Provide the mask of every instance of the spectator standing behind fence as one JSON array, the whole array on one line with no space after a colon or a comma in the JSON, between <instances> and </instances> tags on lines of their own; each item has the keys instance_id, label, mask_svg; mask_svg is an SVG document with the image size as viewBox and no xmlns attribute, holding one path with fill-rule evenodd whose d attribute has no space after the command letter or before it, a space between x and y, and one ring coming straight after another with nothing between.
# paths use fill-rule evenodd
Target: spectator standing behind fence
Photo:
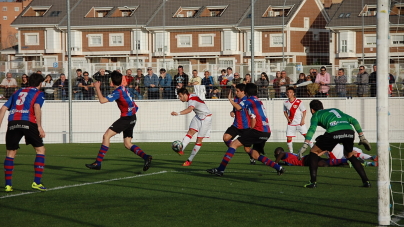
<instances>
[{"instance_id":1,"label":"spectator standing behind fence","mask_svg":"<svg viewBox=\"0 0 404 227\"><path fill-rule=\"evenodd\" d=\"M29 87L28 78L29 77L25 74L23 74L21 78L22 78L22 79L20 87L22 88L27 87Z\"/></svg>"},{"instance_id":2,"label":"spectator standing behind fence","mask_svg":"<svg viewBox=\"0 0 404 227\"><path fill-rule=\"evenodd\" d=\"M357 75L357 79L356 84L358 85L357 89L357 93L358 97L365 97L368 95L369 89L369 75L365 70L365 66L360 66L359 69L359 71Z\"/></svg>"},{"instance_id":3,"label":"spectator standing behind fence","mask_svg":"<svg viewBox=\"0 0 404 227\"><path fill-rule=\"evenodd\" d=\"M279 81L280 91L280 97L283 98L287 98L286 94L286 90L290 83L290 79L287 75L286 71L284 70L282 71L281 72L281 77Z\"/></svg>"},{"instance_id":4,"label":"spectator standing behind fence","mask_svg":"<svg viewBox=\"0 0 404 227\"><path fill-rule=\"evenodd\" d=\"M313 83L315 83L316 78L317 74L317 70L313 68L310 69L310 74L309 74Z\"/></svg>"},{"instance_id":5,"label":"spectator standing behind fence","mask_svg":"<svg viewBox=\"0 0 404 227\"><path fill-rule=\"evenodd\" d=\"M93 82L94 82L92 78L89 78L89 74L88 72L84 72L83 74L83 78L78 86L82 88L83 98L85 100L94 100L95 91L94 90L94 86Z\"/></svg>"},{"instance_id":6,"label":"spectator standing behind fence","mask_svg":"<svg viewBox=\"0 0 404 227\"><path fill-rule=\"evenodd\" d=\"M299 86L298 88L298 85L303 83L306 82L306 77L304 73L300 73L299 75L299 79L297 81L295 85L296 97L300 97L299 98L303 97L307 97L307 90L306 86Z\"/></svg>"},{"instance_id":7,"label":"spectator standing behind fence","mask_svg":"<svg viewBox=\"0 0 404 227\"><path fill-rule=\"evenodd\" d=\"M162 68L160 70L159 84L161 92L162 90L162 95L163 99L172 99L174 96L174 94L171 88L172 80L171 75L166 73L166 69Z\"/></svg>"},{"instance_id":8,"label":"spectator standing behind fence","mask_svg":"<svg viewBox=\"0 0 404 227\"><path fill-rule=\"evenodd\" d=\"M309 92L309 87L312 83L313 85L312 79L310 75L309 75L305 77L305 82L300 83L295 85L295 88L301 88L302 90L302 94L303 96L301 97L309 97L311 96Z\"/></svg>"},{"instance_id":9,"label":"spectator standing behind fence","mask_svg":"<svg viewBox=\"0 0 404 227\"><path fill-rule=\"evenodd\" d=\"M125 75L121 78L125 78L126 83L126 87L131 97L134 98L134 94L133 96L134 90L133 83L132 83L134 79L132 75L132 71L131 69L127 69L126 71L126 75Z\"/></svg>"},{"instance_id":10,"label":"spectator standing behind fence","mask_svg":"<svg viewBox=\"0 0 404 227\"><path fill-rule=\"evenodd\" d=\"M171 85L177 89L181 88L187 85L189 81L189 76L185 73L184 72L183 66L179 65L181 66L178 66L178 72L174 77L173 81L173 85Z\"/></svg>"},{"instance_id":11,"label":"spectator standing behind fence","mask_svg":"<svg viewBox=\"0 0 404 227\"><path fill-rule=\"evenodd\" d=\"M78 84L82 83L83 78L82 74L82 70L81 69L77 69L76 72L77 77L76 77L73 89L74 97L75 100L83 100L83 97L82 88L78 86L80 85Z\"/></svg>"},{"instance_id":12,"label":"spectator standing behind fence","mask_svg":"<svg viewBox=\"0 0 404 227\"><path fill-rule=\"evenodd\" d=\"M316 97L326 97L328 96L328 92L330 88L329 86L331 79L331 77L329 73L327 72L325 66L321 67L320 72L316 77L315 83L317 83L320 85L318 91L318 92L316 95Z\"/></svg>"},{"instance_id":13,"label":"spectator standing behind fence","mask_svg":"<svg viewBox=\"0 0 404 227\"><path fill-rule=\"evenodd\" d=\"M54 100L54 93L53 84L54 84L52 76L49 73L45 78L43 82L41 87L44 89L45 97L46 100Z\"/></svg>"},{"instance_id":14,"label":"spectator standing behind fence","mask_svg":"<svg viewBox=\"0 0 404 227\"><path fill-rule=\"evenodd\" d=\"M255 84L257 85L258 89L258 98L268 98L268 90L269 80L267 74L264 72L262 72L260 78L256 80Z\"/></svg>"},{"instance_id":15,"label":"spectator standing behind fence","mask_svg":"<svg viewBox=\"0 0 404 227\"><path fill-rule=\"evenodd\" d=\"M346 86L347 78L344 72L344 69L342 68L341 67L338 71L338 73L334 79L335 85L336 83L336 92L338 97L346 97L347 92L346 91Z\"/></svg>"},{"instance_id":16,"label":"spectator standing behind fence","mask_svg":"<svg viewBox=\"0 0 404 227\"><path fill-rule=\"evenodd\" d=\"M373 71L369 76L370 92L370 96L372 97L376 97L377 93L377 65L373 65ZM391 74L389 72L388 80L389 78L389 89L388 87L389 96L391 96L392 95L393 85L395 82L395 77Z\"/></svg>"},{"instance_id":17,"label":"spectator standing behind fence","mask_svg":"<svg viewBox=\"0 0 404 227\"><path fill-rule=\"evenodd\" d=\"M137 73L129 85L132 89L133 87L132 93L132 97L137 99L138 100L142 100L145 91L144 90L144 76L142 73L142 69L138 68L137 71Z\"/></svg>"},{"instance_id":18,"label":"spectator standing behind fence","mask_svg":"<svg viewBox=\"0 0 404 227\"><path fill-rule=\"evenodd\" d=\"M221 74L218 78L218 83L221 84L222 84L222 82L225 78L226 80L226 69L222 69L221 72ZM227 85L227 82L226 83Z\"/></svg>"},{"instance_id":19,"label":"spectator standing behind fence","mask_svg":"<svg viewBox=\"0 0 404 227\"><path fill-rule=\"evenodd\" d=\"M280 96L280 88L279 83L281 79L281 73L282 72L278 71L277 70L276 75L272 83L273 83L273 87L275 91L275 98L279 98Z\"/></svg>"},{"instance_id":20,"label":"spectator standing behind fence","mask_svg":"<svg viewBox=\"0 0 404 227\"><path fill-rule=\"evenodd\" d=\"M244 80L243 78L243 83L245 84L249 83L253 83L251 81L251 75L247 73L245 76Z\"/></svg>"},{"instance_id":21,"label":"spectator standing behind fence","mask_svg":"<svg viewBox=\"0 0 404 227\"><path fill-rule=\"evenodd\" d=\"M243 83L243 79L241 78L239 73L237 72L235 72L234 75L234 77L232 81L231 89L233 94L237 93L236 92L236 85L239 84Z\"/></svg>"},{"instance_id":22,"label":"spectator standing behind fence","mask_svg":"<svg viewBox=\"0 0 404 227\"><path fill-rule=\"evenodd\" d=\"M205 97L206 99L210 99L212 97L213 87L214 82L213 81L213 77L211 76L209 71L205 71L204 73L204 77L201 82L202 83L200 84L205 86L206 93Z\"/></svg>"},{"instance_id":23,"label":"spectator standing behind fence","mask_svg":"<svg viewBox=\"0 0 404 227\"><path fill-rule=\"evenodd\" d=\"M112 72L111 71L103 69L100 69L98 72L93 75L94 80L102 82L101 83L100 88L103 95L105 98L109 93L110 88L109 84L110 76L108 75ZM108 74L105 73L108 72Z\"/></svg>"},{"instance_id":24,"label":"spectator standing behind fence","mask_svg":"<svg viewBox=\"0 0 404 227\"><path fill-rule=\"evenodd\" d=\"M17 82L13 77L12 79L12 74L8 72L6 75L6 78L3 79L0 85L0 87L4 88L5 94L4 93L5 98L9 98L15 91L18 85L17 86Z\"/></svg>"},{"instance_id":25,"label":"spectator standing behind fence","mask_svg":"<svg viewBox=\"0 0 404 227\"><path fill-rule=\"evenodd\" d=\"M202 80L198 75L198 71L194 69L192 72L192 76L190 80L189 81L188 86L189 86L191 87L186 89L191 93L195 92L194 91L194 86L199 85L201 85Z\"/></svg>"},{"instance_id":26,"label":"spectator standing behind fence","mask_svg":"<svg viewBox=\"0 0 404 227\"><path fill-rule=\"evenodd\" d=\"M147 70L147 75L146 75L144 80L144 84L147 89L147 93L148 99L158 99L159 97L159 92L158 88L159 84L158 77L157 75L153 73L153 71L151 67L148 67Z\"/></svg>"},{"instance_id":27,"label":"spectator standing behind fence","mask_svg":"<svg viewBox=\"0 0 404 227\"><path fill-rule=\"evenodd\" d=\"M57 99L60 100L67 100L68 98L68 80L66 80L66 77L64 73L60 74L60 78L53 84L53 86L57 91Z\"/></svg>"}]
</instances>

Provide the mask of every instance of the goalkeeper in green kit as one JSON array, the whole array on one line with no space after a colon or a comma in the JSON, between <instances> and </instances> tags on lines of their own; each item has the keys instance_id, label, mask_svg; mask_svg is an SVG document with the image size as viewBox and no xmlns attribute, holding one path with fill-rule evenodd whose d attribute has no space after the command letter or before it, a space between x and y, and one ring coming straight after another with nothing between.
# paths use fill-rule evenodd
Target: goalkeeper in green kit
<instances>
[{"instance_id":1,"label":"goalkeeper in green kit","mask_svg":"<svg viewBox=\"0 0 404 227\"><path fill-rule=\"evenodd\" d=\"M352 127L358 132L360 140L359 145L364 145L366 150L371 150L371 146L364 136L359 122L354 118L335 108L324 109L321 101L317 100L312 100L310 103L310 110L312 114L311 124L305 138L305 142L299 152L299 159L303 158L303 153L309 148L309 144L316 130L317 126L323 127L327 131L322 135L317 137L315 145L312 147L308 156L309 160L309 167L311 179L309 183L303 186L307 188L316 188L317 186L316 182L319 154L324 151L332 151L337 144L342 143L344 147L344 155L351 163L361 178L363 183L363 187L372 187L367 177L364 169L359 160L352 153L354 144L355 134Z\"/></svg>"}]
</instances>

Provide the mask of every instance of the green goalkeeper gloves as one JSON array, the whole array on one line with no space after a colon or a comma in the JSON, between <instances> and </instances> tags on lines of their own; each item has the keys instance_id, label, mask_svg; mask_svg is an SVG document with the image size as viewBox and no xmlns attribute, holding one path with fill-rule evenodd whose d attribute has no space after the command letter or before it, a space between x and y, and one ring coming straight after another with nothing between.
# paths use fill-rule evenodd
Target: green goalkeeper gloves
<instances>
[{"instance_id":1,"label":"green goalkeeper gloves","mask_svg":"<svg viewBox=\"0 0 404 227\"><path fill-rule=\"evenodd\" d=\"M303 157L303 155L308 147L309 147L309 144L305 142L304 144L299 151L298 155L298 159L301 160Z\"/></svg>"},{"instance_id":2,"label":"green goalkeeper gloves","mask_svg":"<svg viewBox=\"0 0 404 227\"><path fill-rule=\"evenodd\" d=\"M367 139L365 138L364 134L360 135L359 134L360 143L359 141L358 145L362 145L364 146L366 150L370 151L371 150L371 146Z\"/></svg>"}]
</instances>

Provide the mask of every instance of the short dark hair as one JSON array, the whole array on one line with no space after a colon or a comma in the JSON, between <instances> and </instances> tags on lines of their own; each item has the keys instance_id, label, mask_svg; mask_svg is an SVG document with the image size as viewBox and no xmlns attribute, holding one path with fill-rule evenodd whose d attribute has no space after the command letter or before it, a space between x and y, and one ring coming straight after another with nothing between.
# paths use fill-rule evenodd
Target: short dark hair
<instances>
[{"instance_id":1,"label":"short dark hair","mask_svg":"<svg viewBox=\"0 0 404 227\"><path fill-rule=\"evenodd\" d=\"M187 89L185 88L181 88L177 90L177 94L184 94L182 95L186 94L189 95L189 93Z\"/></svg>"},{"instance_id":2,"label":"short dark hair","mask_svg":"<svg viewBox=\"0 0 404 227\"><path fill-rule=\"evenodd\" d=\"M323 66L319 69L321 70L322 69L326 70L326 67Z\"/></svg>"},{"instance_id":3,"label":"short dark hair","mask_svg":"<svg viewBox=\"0 0 404 227\"><path fill-rule=\"evenodd\" d=\"M316 111L324 109L322 102L319 100L312 100L310 103L310 109L314 109L312 110Z\"/></svg>"},{"instance_id":4,"label":"short dark hair","mask_svg":"<svg viewBox=\"0 0 404 227\"><path fill-rule=\"evenodd\" d=\"M232 68L231 67L227 67L227 70L232 70Z\"/></svg>"},{"instance_id":5,"label":"short dark hair","mask_svg":"<svg viewBox=\"0 0 404 227\"><path fill-rule=\"evenodd\" d=\"M245 87L245 92L247 95L248 96L257 96L257 85L253 83L247 83Z\"/></svg>"},{"instance_id":6,"label":"short dark hair","mask_svg":"<svg viewBox=\"0 0 404 227\"><path fill-rule=\"evenodd\" d=\"M160 71L161 72L166 72L166 69L165 68L161 68Z\"/></svg>"},{"instance_id":7,"label":"short dark hair","mask_svg":"<svg viewBox=\"0 0 404 227\"><path fill-rule=\"evenodd\" d=\"M110 74L112 83L117 86L121 85L122 81L122 74L117 71L114 71Z\"/></svg>"},{"instance_id":8,"label":"short dark hair","mask_svg":"<svg viewBox=\"0 0 404 227\"><path fill-rule=\"evenodd\" d=\"M224 72L226 73L226 69L222 69L221 72L221 73Z\"/></svg>"},{"instance_id":9,"label":"short dark hair","mask_svg":"<svg viewBox=\"0 0 404 227\"><path fill-rule=\"evenodd\" d=\"M30 75L28 79L29 86L34 87L38 87L44 80L43 76L42 75L37 73L34 73Z\"/></svg>"},{"instance_id":10,"label":"short dark hair","mask_svg":"<svg viewBox=\"0 0 404 227\"><path fill-rule=\"evenodd\" d=\"M294 87L289 87L288 86L287 91L292 90L295 94L295 90Z\"/></svg>"},{"instance_id":11,"label":"short dark hair","mask_svg":"<svg viewBox=\"0 0 404 227\"><path fill-rule=\"evenodd\" d=\"M340 71L344 72L344 69L343 68L339 68L338 71Z\"/></svg>"},{"instance_id":12,"label":"short dark hair","mask_svg":"<svg viewBox=\"0 0 404 227\"><path fill-rule=\"evenodd\" d=\"M183 66L181 65L179 65L178 68L182 68L183 70Z\"/></svg>"},{"instance_id":13,"label":"short dark hair","mask_svg":"<svg viewBox=\"0 0 404 227\"><path fill-rule=\"evenodd\" d=\"M82 70L81 69L77 69L76 72L82 72Z\"/></svg>"},{"instance_id":14,"label":"short dark hair","mask_svg":"<svg viewBox=\"0 0 404 227\"><path fill-rule=\"evenodd\" d=\"M236 85L236 88L240 90L241 91L245 91L245 89L246 85L244 83L240 83Z\"/></svg>"},{"instance_id":15,"label":"short dark hair","mask_svg":"<svg viewBox=\"0 0 404 227\"><path fill-rule=\"evenodd\" d=\"M282 153L284 153L284 149L281 147L277 147L274 151L274 155L276 159L278 155Z\"/></svg>"},{"instance_id":16,"label":"short dark hair","mask_svg":"<svg viewBox=\"0 0 404 227\"><path fill-rule=\"evenodd\" d=\"M90 74L86 71L85 72L84 70L83 75L87 74L88 75Z\"/></svg>"}]
</instances>

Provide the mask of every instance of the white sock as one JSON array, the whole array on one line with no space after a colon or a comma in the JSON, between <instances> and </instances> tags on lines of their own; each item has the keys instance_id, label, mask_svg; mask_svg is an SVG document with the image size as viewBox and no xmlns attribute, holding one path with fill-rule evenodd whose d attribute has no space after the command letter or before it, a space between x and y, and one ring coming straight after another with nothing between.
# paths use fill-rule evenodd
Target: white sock
<instances>
[{"instance_id":1,"label":"white sock","mask_svg":"<svg viewBox=\"0 0 404 227\"><path fill-rule=\"evenodd\" d=\"M309 142L309 145L312 149L314 145L314 143L313 142Z\"/></svg>"},{"instance_id":2,"label":"white sock","mask_svg":"<svg viewBox=\"0 0 404 227\"><path fill-rule=\"evenodd\" d=\"M182 141L183 147L182 151L183 150L184 151L187 146L190 142L190 141L192 138L193 137L187 134L183 139Z\"/></svg>"},{"instance_id":3,"label":"white sock","mask_svg":"<svg viewBox=\"0 0 404 227\"><path fill-rule=\"evenodd\" d=\"M190 156L189 156L188 160L192 162L193 159L196 155L200 149L202 145L203 144L195 144L195 145L192 151Z\"/></svg>"},{"instance_id":4,"label":"white sock","mask_svg":"<svg viewBox=\"0 0 404 227\"><path fill-rule=\"evenodd\" d=\"M287 147L288 145L289 152L293 153L293 142L287 142Z\"/></svg>"}]
</instances>

